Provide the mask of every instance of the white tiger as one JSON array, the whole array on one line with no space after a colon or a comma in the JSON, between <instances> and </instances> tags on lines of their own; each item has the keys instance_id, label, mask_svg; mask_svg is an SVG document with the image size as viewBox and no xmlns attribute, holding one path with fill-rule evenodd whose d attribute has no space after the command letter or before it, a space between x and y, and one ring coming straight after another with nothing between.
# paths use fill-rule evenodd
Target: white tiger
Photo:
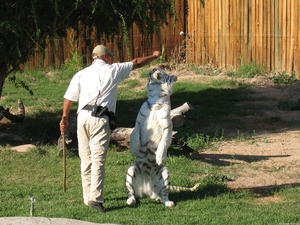
<instances>
[{"instance_id":1,"label":"white tiger","mask_svg":"<svg viewBox=\"0 0 300 225\"><path fill-rule=\"evenodd\" d=\"M171 143L172 139L172 123L170 115L171 108L170 97L172 93L174 82L177 82L177 77L169 75L163 70L153 69L148 80L147 89L148 99L142 105L136 120L135 126L130 136L130 152L137 158L134 164L128 168L125 183L128 197L127 202L128 205L134 205L136 202L136 198L140 198L144 196L148 196L152 199L160 200L165 206L172 207L174 206L174 202L169 200L168 196L170 188L173 189L170 185L169 171L164 165L167 155L167 150ZM194 190L200 185L198 184L193 188L172 187L175 189Z\"/></svg>"}]
</instances>

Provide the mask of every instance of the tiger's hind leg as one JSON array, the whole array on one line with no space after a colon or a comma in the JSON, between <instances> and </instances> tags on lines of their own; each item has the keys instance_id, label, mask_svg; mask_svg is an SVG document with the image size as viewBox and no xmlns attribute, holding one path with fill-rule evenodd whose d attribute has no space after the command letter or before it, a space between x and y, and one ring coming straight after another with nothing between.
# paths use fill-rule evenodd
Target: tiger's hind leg
<instances>
[{"instance_id":1,"label":"tiger's hind leg","mask_svg":"<svg viewBox=\"0 0 300 225\"><path fill-rule=\"evenodd\" d=\"M134 183L135 171L136 167L133 165L128 168L126 176L125 184L127 192L127 199L126 203L129 205L135 205L136 203L135 192L134 187Z\"/></svg>"},{"instance_id":2,"label":"tiger's hind leg","mask_svg":"<svg viewBox=\"0 0 300 225\"><path fill-rule=\"evenodd\" d=\"M155 191L159 196L162 203L163 204L168 207L173 207L175 206L174 202L169 200L170 181L169 171L168 171L167 167L163 166L164 167L160 167L157 177L158 179L156 182L156 191Z\"/></svg>"}]
</instances>

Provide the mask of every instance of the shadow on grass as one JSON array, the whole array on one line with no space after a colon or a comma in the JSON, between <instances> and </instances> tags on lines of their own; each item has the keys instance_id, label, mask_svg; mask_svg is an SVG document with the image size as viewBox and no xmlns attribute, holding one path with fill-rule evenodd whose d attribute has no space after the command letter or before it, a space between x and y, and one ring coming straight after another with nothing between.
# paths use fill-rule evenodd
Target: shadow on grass
<instances>
[{"instance_id":1,"label":"shadow on grass","mask_svg":"<svg viewBox=\"0 0 300 225\"><path fill-rule=\"evenodd\" d=\"M16 123L0 123L0 133L10 134L4 139L0 138L0 145L14 145L29 144L27 143L38 145L51 145L57 143L57 140L60 135L59 126L58 126L60 119L56 114L50 114L46 112L41 111L39 114L32 118L29 114L22 122Z\"/></svg>"},{"instance_id":2,"label":"shadow on grass","mask_svg":"<svg viewBox=\"0 0 300 225\"><path fill-rule=\"evenodd\" d=\"M247 162L248 163L263 161L272 158L280 158L289 157L292 155L252 155L224 154L214 154L202 153L197 156L197 159L200 159L201 161L209 163L218 166L231 166L235 164L239 164L241 163L237 161Z\"/></svg>"},{"instance_id":3,"label":"shadow on grass","mask_svg":"<svg viewBox=\"0 0 300 225\"><path fill-rule=\"evenodd\" d=\"M273 194L283 189L290 188L300 187L300 183L298 182L295 183L288 183L277 185L276 185L258 186L249 188L237 189L233 190L236 192L237 191L247 190L254 193L259 197L265 197L275 195Z\"/></svg>"},{"instance_id":4,"label":"shadow on grass","mask_svg":"<svg viewBox=\"0 0 300 225\"><path fill-rule=\"evenodd\" d=\"M175 137L185 139L193 135L201 133L205 135L214 136L217 131L225 130L225 137L228 132L239 130L241 134L244 133L253 133L253 129L258 134L260 131L273 133L282 130L292 130L300 127L300 121L296 117L294 121L288 122L281 120L264 120L260 118L263 109L270 107L270 111L276 107L277 102L270 106L265 105L263 102L274 102L272 95L253 98L252 93L255 88L250 88L242 85L237 88L219 88L203 87L203 85L195 82L190 84L189 90L196 90L194 91L186 91L186 84L180 84L176 85L176 90L171 97L172 109L180 106L184 103L188 101L195 109L186 114L186 121L182 127L173 129L178 132ZM61 110L48 112L49 109L44 109L37 114L31 115L29 111L24 120L19 123L14 123L4 124L0 122L0 133L8 133L22 137L23 142L17 142L8 138L0 138L0 145L8 144L13 145L27 143L46 145L51 144L56 144L60 135L58 123L61 117ZM134 127L136 117L142 104L146 100L145 96L137 96L133 99L129 100L118 100L117 107L117 116L120 127ZM76 115L76 109L71 112ZM26 104L24 102L26 112Z\"/></svg>"},{"instance_id":5,"label":"shadow on grass","mask_svg":"<svg viewBox=\"0 0 300 225\"><path fill-rule=\"evenodd\" d=\"M178 139L183 139L187 140L187 137L191 137L200 133L212 137L224 135L223 138L230 139L237 136L237 132L241 135L250 136L254 134L265 133L274 133L291 130L300 129L300 120L296 116L289 121L285 120L276 114L283 115L278 112L277 107L278 101L273 95L264 95L260 96L254 91L263 89L267 94L270 87L259 87L251 88L245 85L235 89L229 88L210 88L203 89L202 85L198 83L190 83L190 89L195 91L186 91L186 86L180 84L176 91L171 97L172 110L188 101L195 109L189 112L185 116L185 122L182 127L176 128L173 130L179 132L174 136ZM117 115L121 122L121 126L126 127L133 127L136 116L142 104L146 99L136 99L133 101L118 101L117 111ZM266 112L271 112L275 111L277 112L268 114Z\"/></svg>"},{"instance_id":6,"label":"shadow on grass","mask_svg":"<svg viewBox=\"0 0 300 225\"><path fill-rule=\"evenodd\" d=\"M195 192L185 191L175 192L171 192L169 196L171 200L178 203L178 202L182 202L190 200L195 200L202 199L210 197L216 197L220 195L228 193L237 194L237 198L239 195L239 193L246 191L250 193L255 194L255 197L259 198L262 197L267 197L272 196L279 192L281 190L288 188L293 188L300 187L300 183L298 182L293 183L289 183L278 185L256 186L258 187L245 188L231 189L227 187L225 183L216 183L212 182L214 183L201 184L200 188L196 191Z\"/></svg>"},{"instance_id":7,"label":"shadow on grass","mask_svg":"<svg viewBox=\"0 0 300 225\"><path fill-rule=\"evenodd\" d=\"M241 135L244 134L253 135L253 133L273 133L290 130L294 130L300 128L300 120L295 116L288 121L281 116L290 112L280 113L278 109L277 110L278 99L270 94L268 96L264 95L260 96L255 91L263 89L263 92L268 93L269 87L260 88L260 87L252 88L243 87L236 89L218 89L212 88L206 89L200 92L194 93L194 97L189 93L175 93L171 98L173 103L175 98L177 102L183 96L187 97L188 101L196 108L186 115L186 122L183 127L178 128L179 133L184 129L190 136L198 133L202 133L206 135L213 136L217 133L223 132L226 138L236 136L238 130Z\"/></svg>"},{"instance_id":8,"label":"shadow on grass","mask_svg":"<svg viewBox=\"0 0 300 225\"><path fill-rule=\"evenodd\" d=\"M215 197L222 194L227 193L229 193L231 190L227 187L225 183L219 182L209 182L207 183L202 183L199 188L195 191L182 191L174 192L176 191L171 191L169 195L170 200L174 201L175 202L180 202L189 200L194 199L203 199L209 197Z\"/></svg>"}]
</instances>

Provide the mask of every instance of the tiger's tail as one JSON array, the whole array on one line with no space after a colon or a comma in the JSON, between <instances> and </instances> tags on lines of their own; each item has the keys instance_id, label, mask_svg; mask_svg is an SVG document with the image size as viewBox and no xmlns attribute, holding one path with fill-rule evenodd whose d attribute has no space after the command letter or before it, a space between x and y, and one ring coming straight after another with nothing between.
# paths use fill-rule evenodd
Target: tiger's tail
<instances>
[{"instance_id":1,"label":"tiger's tail","mask_svg":"<svg viewBox=\"0 0 300 225\"><path fill-rule=\"evenodd\" d=\"M201 183L198 183L196 184L191 188L179 186L170 186L170 190L173 191L195 191L199 188L200 184Z\"/></svg>"}]
</instances>

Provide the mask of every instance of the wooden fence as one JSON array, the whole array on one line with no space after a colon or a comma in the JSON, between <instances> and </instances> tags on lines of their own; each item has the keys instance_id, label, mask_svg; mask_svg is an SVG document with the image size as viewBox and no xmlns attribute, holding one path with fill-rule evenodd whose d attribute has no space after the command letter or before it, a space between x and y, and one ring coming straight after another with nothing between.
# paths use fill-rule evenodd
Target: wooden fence
<instances>
[{"instance_id":1,"label":"wooden fence","mask_svg":"<svg viewBox=\"0 0 300 225\"><path fill-rule=\"evenodd\" d=\"M214 67L231 67L236 68L242 63L247 63L254 60L258 63L265 66L269 71L285 71L289 73L295 71L299 79L300 72L300 0L205 0L205 4L204 8L200 0L188 0L188 6L190 10L187 21L187 31L188 35L186 48L187 52L187 63L204 64L210 64Z\"/></svg>"},{"instance_id":2,"label":"wooden fence","mask_svg":"<svg viewBox=\"0 0 300 225\"><path fill-rule=\"evenodd\" d=\"M133 59L134 58L151 54L156 50L160 50L164 49L164 58L167 59L173 55L174 49L181 45L184 38L179 32L185 29L184 16L184 0L175 0L175 5L177 16L177 20L175 23L173 18L169 18L168 25L161 28L159 34L153 34L149 40L141 34L136 25L130 30L129 53L126 49L125 42L121 48L121 49L117 47L117 42L108 42L103 39L105 38L98 38L92 35L90 31L83 26L80 27L80 32L78 38L74 30L69 30L66 38L55 38L53 44L48 43L46 48L42 52L37 47L35 53L26 65L31 68L46 67L53 65L59 66L71 57L71 53L76 50L83 55L87 64L91 64L91 54L93 47L99 44L104 44L112 51L117 52L117 57L113 57L111 62L121 62ZM91 46L85 44L87 39L91 42Z\"/></svg>"},{"instance_id":3,"label":"wooden fence","mask_svg":"<svg viewBox=\"0 0 300 225\"><path fill-rule=\"evenodd\" d=\"M254 61L265 66L268 71L290 72L295 71L298 78L300 78L300 13L300 0L188 0L175 0L178 21L174 24L170 17L169 26L161 28L160 34L152 35L151 42L147 44L144 38L135 26L131 31L130 50L128 55L125 46L118 50L116 43L101 42L117 53L119 57L115 57L114 61L124 61L151 53L155 50L160 50L164 48L166 59L175 58L180 61L183 53L184 61L188 63L202 65L210 65L216 68L236 68L242 63L247 63ZM55 57L53 46L48 45L44 58L38 51L29 63L32 68L39 65L48 66L54 64L59 65L70 57L70 53L76 49L85 56L86 62L90 64L92 47L85 45L85 39L89 38L83 27L79 39L74 39L74 32L70 31L67 38L56 40L57 51ZM184 14L185 2L189 10L188 16ZM96 39L91 43L95 45L101 43ZM180 31L184 31L187 35L179 35Z\"/></svg>"}]
</instances>

